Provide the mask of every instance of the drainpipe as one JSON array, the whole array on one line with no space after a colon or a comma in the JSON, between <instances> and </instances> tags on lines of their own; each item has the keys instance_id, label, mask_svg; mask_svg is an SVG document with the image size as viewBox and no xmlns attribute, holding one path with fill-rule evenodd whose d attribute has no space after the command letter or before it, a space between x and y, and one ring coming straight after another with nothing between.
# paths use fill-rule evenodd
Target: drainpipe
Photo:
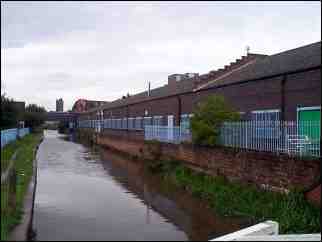
<instances>
[{"instance_id":1,"label":"drainpipe","mask_svg":"<svg viewBox=\"0 0 322 242\"><path fill-rule=\"evenodd\" d=\"M127 117L126 121L127 123L125 124L127 124L126 129L127 133L126 131L127 135L127 138L129 138L129 134L128 123L129 114L128 110L129 106L127 104L126 107L126 119Z\"/></svg>"},{"instance_id":2,"label":"drainpipe","mask_svg":"<svg viewBox=\"0 0 322 242\"><path fill-rule=\"evenodd\" d=\"M281 120L285 121L285 86L287 79L287 75L283 75L281 82Z\"/></svg>"},{"instance_id":3,"label":"drainpipe","mask_svg":"<svg viewBox=\"0 0 322 242\"><path fill-rule=\"evenodd\" d=\"M179 95L177 96L178 104L178 114L177 112L178 116L178 125L180 128L181 121L182 103L181 97Z\"/></svg>"},{"instance_id":4,"label":"drainpipe","mask_svg":"<svg viewBox=\"0 0 322 242\"><path fill-rule=\"evenodd\" d=\"M287 75L283 75L281 82L281 115L280 120L283 121L285 120L285 86L287 79ZM286 132L284 125L282 125L281 130L282 137L282 141L283 147L286 147L286 135L285 130Z\"/></svg>"}]
</instances>

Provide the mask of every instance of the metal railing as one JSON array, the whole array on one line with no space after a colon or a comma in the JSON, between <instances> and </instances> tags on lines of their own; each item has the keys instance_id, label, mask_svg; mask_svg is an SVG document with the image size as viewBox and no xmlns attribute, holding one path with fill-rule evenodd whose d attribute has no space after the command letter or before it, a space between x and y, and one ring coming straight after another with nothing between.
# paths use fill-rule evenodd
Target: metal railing
<instances>
[{"instance_id":1,"label":"metal railing","mask_svg":"<svg viewBox=\"0 0 322 242\"><path fill-rule=\"evenodd\" d=\"M1 148L3 148L3 147L11 142L16 140L18 136L20 138L30 133L30 129L29 128L25 128L19 129L15 128L13 129L1 130Z\"/></svg>"},{"instance_id":2,"label":"metal railing","mask_svg":"<svg viewBox=\"0 0 322 242\"><path fill-rule=\"evenodd\" d=\"M280 153L286 153L290 155L303 156L313 156L320 157L321 129L321 125L319 121L298 121L300 122L292 121L242 121L240 122L225 122L222 126L220 132L220 144L224 146L237 148Z\"/></svg>"},{"instance_id":3,"label":"metal railing","mask_svg":"<svg viewBox=\"0 0 322 242\"><path fill-rule=\"evenodd\" d=\"M225 122L220 129L220 135L219 144L223 146L236 148L279 153L286 153L290 155L303 156L311 156L320 157L321 131L321 123L318 121L242 121L238 122ZM191 141L191 133L189 129L177 126L171 127L166 126L146 125L142 124L139 128L135 126L125 127L125 121L121 119L106 119L104 120L89 120L79 121L78 125L82 128L93 128L99 132L103 129L127 129L140 130L144 129L145 140L157 140L163 142L179 144L184 141Z\"/></svg>"},{"instance_id":4,"label":"metal railing","mask_svg":"<svg viewBox=\"0 0 322 242\"><path fill-rule=\"evenodd\" d=\"M28 128L21 128L23 129L18 129L18 135L20 138L25 136L26 135L30 133L30 129Z\"/></svg>"},{"instance_id":5,"label":"metal railing","mask_svg":"<svg viewBox=\"0 0 322 242\"><path fill-rule=\"evenodd\" d=\"M124 119L114 119L94 120L84 120L78 121L78 127L81 128L91 128L100 131L104 129L108 129L127 130L143 130L144 125L142 120L139 122L135 122L135 118L129 118L128 120Z\"/></svg>"},{"instance_id":6,"label":"metal railing","mask_svg":"<svg viewBox=\"0 0 322 242\"><path fill-rule=\"evenodd\" d=\"M10 226L9 221L9 217L13 215L15 213L16 209L16 193L17 175L15 166L15 162L17 154L17 150L13 155L10 161L7 169L2 173L1 174L1 228L2 232L1 233L1 237L8 238L9 226Z\"/></svg>"},{"instance_id":7,"label":"metal railing","mask_svg":"<svg viewBox=\"0 0 322 242\"><path fill-rule=\"evenodd\" d=\"M190 141L191 139L191 134L189 130L190 129L184 129L178 126L170 127L166 126L146 125L144 129L145 140L156 140L162 142L178 144L184 141Z\"/></svg>"}]
</instances>

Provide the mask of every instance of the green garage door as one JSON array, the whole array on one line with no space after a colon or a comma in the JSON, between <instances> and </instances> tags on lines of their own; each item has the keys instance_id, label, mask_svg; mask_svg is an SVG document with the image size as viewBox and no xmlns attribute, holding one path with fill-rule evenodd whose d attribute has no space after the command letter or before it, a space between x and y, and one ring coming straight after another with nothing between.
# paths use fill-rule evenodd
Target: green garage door
<instances>
[{"instance_id":1,"label":"green garage door","mask_svg":"<svg viewBox=\"0 0 322 242\"><path fill-rule=\"evenodd\" d=\"M299 110L298 113L299 127L299 131L300 135L307 135L311 140L315 141L319 141L321 136L321 109L307 110L303 109L305 110Z\"/></svg>"}]
</instances>

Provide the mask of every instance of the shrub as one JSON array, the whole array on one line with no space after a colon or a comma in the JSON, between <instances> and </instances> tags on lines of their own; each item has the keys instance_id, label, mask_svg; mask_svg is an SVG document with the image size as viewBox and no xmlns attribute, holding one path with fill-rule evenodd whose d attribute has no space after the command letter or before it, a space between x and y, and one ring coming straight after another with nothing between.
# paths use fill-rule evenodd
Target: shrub
<instances>
[{"instance_id":1,"label":"shrub","mask_svg":"<svg viewBox=\"0 0 322 242\"><path fill-rule=\"evenodd\" d=\"M200 103L194 113L194 115L191 121L192 136L192 140L194 144L204 145L211 146L218 144L218 138L220 134L220 127L223 122L228 121L239 121L240 117L239 113L234 111L232 107L227 103L223 96L217 95L212 95L207 98L204 102Z\"/></svg>"}]
</instances>

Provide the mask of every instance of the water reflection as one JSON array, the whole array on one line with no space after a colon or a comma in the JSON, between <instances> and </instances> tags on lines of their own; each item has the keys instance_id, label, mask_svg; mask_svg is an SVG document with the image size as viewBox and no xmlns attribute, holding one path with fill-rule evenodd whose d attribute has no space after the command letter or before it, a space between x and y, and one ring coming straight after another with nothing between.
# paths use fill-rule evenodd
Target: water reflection
<instances>
[{"instance_id":1,"label":"water reflection","mask_svg":"<svg viewBox=\"0 0 322 242\"><path fill-rule=\"evenodd\" d=\"M230 232L234 231L247 224L240 219L216 217L205 204L172 186L164 183L157 177L145 172L141 162L131 160L110 151L102 149L94 149L75 143L75 139L71 142L72 138L60 135L52 131L46 131L44 141L41 145L38 154L38 183L36 197L34 223L38 240L189 240L206 240Z\"/></svg>"},{"instance_id":2,"label":"water reflection","mask_svg":"<svg viewBox=\"0 0 322 242\"><path fill-rule=\"evenodd\" d=\"M160 177L151 174L145 171L141 161L133 161L123 156L107 150L101 149L101 157L103 161L103 165L108 173L113 179L139 198L147 205L147 224L150 220L149 215L150 208L158 212L167 220L174 224L181 230L185 232L189 240L208 240L237 230L250 224L251 221L239 218L231 218L216 216L207 204L168 183L164 183Z\"/></svg>"}]
</instances>

